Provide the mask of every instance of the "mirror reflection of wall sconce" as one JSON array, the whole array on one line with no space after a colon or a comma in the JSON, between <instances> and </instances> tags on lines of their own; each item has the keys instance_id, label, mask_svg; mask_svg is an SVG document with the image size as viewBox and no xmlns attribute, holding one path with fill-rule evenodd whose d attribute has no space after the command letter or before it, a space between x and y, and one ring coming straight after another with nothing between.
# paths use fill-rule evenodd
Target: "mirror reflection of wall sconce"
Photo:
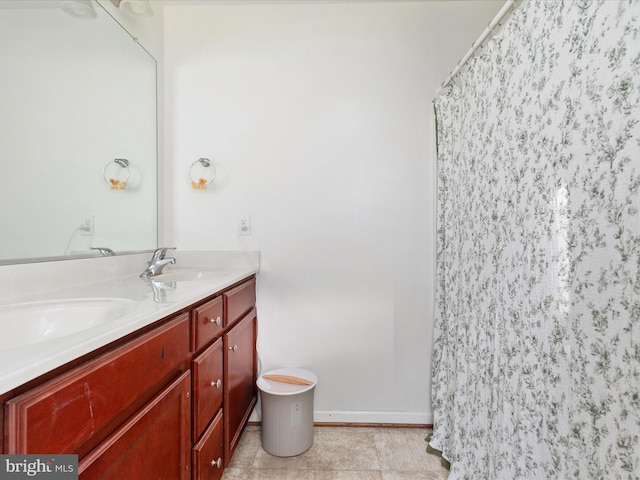
<instances>
[{"instance_id":1,"label":"mirror reflection of wall sconce","mask_svg":"<svg viewBox=\"0 0 640 480\"><path fill-rule=\"evenodd\" d=\"M153 16L153 11L149 2L149 0L111 0L113 4L117 7L121 8L123 12L131 16L138 17Z\"/></svg>"},{"instance_id":2,"label":"mirror reflection of wall sconce","mask_svg":"<svg viewBox=\"0 0 640 480\"><path fill-rule=\"evenodd\" d=\"M103 172L103 177L106 183L114 190L125 190L130 176L129 160L117 158L105 165Z\"/></svg>"},{"instance_id":3,"label":"mirror reflection of wall sconce","mask_svg":"<svg viewBox=\"0 0 640 480\"><path fill-rule=\"evenodd\" d=\"M97 14L90 0L63 0L60 4L60 8L66 13L76 18L85 19L89 19L96 18Z\"/></svg>"},{"instance_id":4,"label":"mirror reflection of wall sconce","mask_svg":"<svg viewBox=\"0 0 640 480\"><path fill-rule=\"evenodd\" d=\"M190 169L191 185L193 189L202 190L206 190L208 185L214 181L216 176L216 169L209 159L205 158L201 158L192 164Z\"/></svg>"}]
</instances>

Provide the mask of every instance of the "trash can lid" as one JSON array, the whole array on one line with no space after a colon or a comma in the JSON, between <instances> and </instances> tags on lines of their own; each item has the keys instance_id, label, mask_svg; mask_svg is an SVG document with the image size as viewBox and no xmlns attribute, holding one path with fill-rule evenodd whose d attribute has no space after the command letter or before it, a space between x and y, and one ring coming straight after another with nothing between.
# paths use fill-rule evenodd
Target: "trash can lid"
<instances>
[{"instance_id":1,"label":"trash can lid","mask_svg":"<svg viewBox=\"0 0 640 480\"><path fill-rule=\"evenodd\" d=\"M316 386L318 379L316 375L308 370L296 368L283 368L270 371L260 376L257 381L258 388L263 392L278 395L292 395L302 393L312 389ZM273 375L291 377L296 377L312 383L309 384L293 384L264 378L265 374L267 376Z\"/></svg>"}]
</instances>

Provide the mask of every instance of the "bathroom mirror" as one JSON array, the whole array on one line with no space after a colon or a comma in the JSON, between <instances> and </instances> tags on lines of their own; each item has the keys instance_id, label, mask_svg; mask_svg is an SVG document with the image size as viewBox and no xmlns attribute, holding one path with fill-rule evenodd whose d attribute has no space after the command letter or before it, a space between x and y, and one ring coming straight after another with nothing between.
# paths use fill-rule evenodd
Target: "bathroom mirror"
<instances>
[{"instance_id":1,"label":"bathroom mirror","mask_svg":"<svg viewBox=\"0 0 640 480\"><path fill-rule=\"evenodd\" d=\"M107 247L118 253L154 249L157 243L156 62L95 0L86 2L95 12L82 18L64 12L59 1L5 1L0 2L0 149L0 264L100 255L93 247Z\"/></svg>"}]
</instances>

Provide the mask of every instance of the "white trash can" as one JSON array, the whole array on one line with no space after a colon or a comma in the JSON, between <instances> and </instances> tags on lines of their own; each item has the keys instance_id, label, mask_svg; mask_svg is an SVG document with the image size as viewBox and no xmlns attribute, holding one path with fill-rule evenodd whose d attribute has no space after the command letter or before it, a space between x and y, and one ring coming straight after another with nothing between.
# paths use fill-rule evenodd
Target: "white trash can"
<instances>
[{"instance_id":1,"label":"white trash can","mask_svg":"<svg viewBox=\"0 0 640 480\"><path fill-rule=\"evenodd\" d=\"M261 442L264 450L273 456L288 457L298 455L309 449L313 444L314 437L313 426L313 400L314 390L318 380L316 375L308 370L292 368L285 368L271 371L260 376L257 381L257 386L261 393L261 406L262 410L261 427ZM274 375L301 378L310 383L306 385L291 384L264 378L265 376Z\"/></svg>"}]
</instances>

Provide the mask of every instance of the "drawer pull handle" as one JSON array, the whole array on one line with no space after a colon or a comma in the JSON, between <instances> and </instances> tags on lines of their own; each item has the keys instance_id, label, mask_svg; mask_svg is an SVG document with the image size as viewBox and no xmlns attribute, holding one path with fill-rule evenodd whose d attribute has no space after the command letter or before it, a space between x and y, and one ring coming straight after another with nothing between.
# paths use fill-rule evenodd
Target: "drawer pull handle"
<instances>
[{"instance_id":1,"label":"drawer pull handle","mask_svg":"<svg viewBox=\"0 0 640 480\"><path fill-rule=\"evenodd\" d=\"M232 346L231 346L227 349L234 351L232 352L237 352L238 348L237 344Z\"/></svg>"},{"instance_id":2,"label":"drawer pull handle","mask_svg":"<svg viewBox=\"0 0 640 480\"><path fill-rule=\"evenodd\" d=\"M220 388L221 384L221 380L219 379L216 381L211 381L210 383L211 387Z\"/></svg>"},{"instance_id":3,"label":"drawer pull handle","mask_svg":"<svg viewBox=\"0 0 640 480\"><path fill-rule=\"evenodd\" d=\"M210 323L220 325L221 323L221 317L219 316L214 319L215 318L210 318L209 321Z\"/></svg>"},{"instance_id":4,"label":"drawer pull handle","mask_svg":"<svg viewBox=\"0 0 640 480\"><path fill-rule=\"evenodd\" d=\"M220 456L217 460L213 460L211 461L211 465L215 467L220 468L222 464L222 460Z\"/></svg>"}]
</instances>

